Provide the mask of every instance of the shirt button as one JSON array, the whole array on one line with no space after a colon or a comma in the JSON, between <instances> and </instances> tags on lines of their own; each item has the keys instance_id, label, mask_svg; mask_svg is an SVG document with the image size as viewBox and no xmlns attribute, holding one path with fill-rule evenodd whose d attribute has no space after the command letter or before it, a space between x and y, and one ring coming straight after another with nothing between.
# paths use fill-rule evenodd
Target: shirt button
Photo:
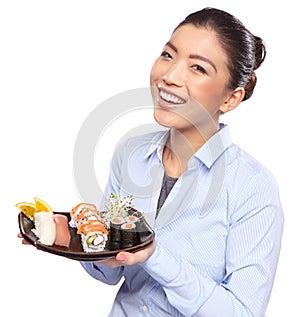
<instances>
[{"instance_id":1,"label":"shirt button","mask_svg":"<svg viewBox=\"0 0 300 317\"><path fill-rule=\"evenodd\" d=\"M149 311L148 310L148 307L145 305L142 306L142 311L145 312Z\"/></svg>"}]
</instances>

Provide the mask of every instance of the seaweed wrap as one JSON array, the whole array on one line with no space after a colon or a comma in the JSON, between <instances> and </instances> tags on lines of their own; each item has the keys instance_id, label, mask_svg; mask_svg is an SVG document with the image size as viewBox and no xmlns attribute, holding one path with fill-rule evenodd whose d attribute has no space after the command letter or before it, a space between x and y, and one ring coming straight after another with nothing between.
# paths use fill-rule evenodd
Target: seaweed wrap
<instances>
[{"instance_id":1,"label":"seaweed wrap","mask_svg":"<svg viewBox=\"0 0 300 317\"><path fill-rule=\"evenodd\" d=\"M121 225L125 223L125 219L122 217L115 217L111 219L110 224L109 243L109 249L112 250L117 250L121 248Z\"/></svg>"},{"instance_id":2,"label":"seaweed wrap","mask_svg":"<svg viewBox=\"0 0 300 317\"><path fill-rule=\"evenodd\" d=\"M121 248L128 248L138 244L140 240L139 237L139 236L136 230L136 225L133 223L129 223L127 222L121 225Z\"/></svg>"}]
</instances>

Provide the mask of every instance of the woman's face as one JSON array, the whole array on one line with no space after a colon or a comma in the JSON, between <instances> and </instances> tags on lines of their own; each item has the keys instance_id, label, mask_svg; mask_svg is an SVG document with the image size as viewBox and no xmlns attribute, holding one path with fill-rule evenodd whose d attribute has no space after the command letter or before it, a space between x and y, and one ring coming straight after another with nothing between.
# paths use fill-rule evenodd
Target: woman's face
<instances>
[{"instance_id":1,"label":"woman's face","mask_svg":"<svg viewBox=\"0 0 300 317\"><path fill-rule=\"evenodd\" d=\"M173 34L168 43L165 45L162 53L154 63L151 73L151 81L152 93L154 101L154 117L159 124L169 127L174 127L179 130L187 129L193 126L198 128L202 128L211 123L218 125L218 121L222 108L229 94L229 90L226 88L229 80L229 73L227 67L227 57L218 40L214 32L205 28L198 28L191 24L187 24L177 29Z\"/></svg>"}]
</instances>

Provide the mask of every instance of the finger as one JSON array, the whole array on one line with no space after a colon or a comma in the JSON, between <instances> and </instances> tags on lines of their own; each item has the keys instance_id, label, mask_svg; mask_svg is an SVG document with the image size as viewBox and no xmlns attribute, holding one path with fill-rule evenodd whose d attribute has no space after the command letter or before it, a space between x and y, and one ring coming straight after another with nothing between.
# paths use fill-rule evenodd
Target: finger
<instances>
[{"instance_id":1,"label":"finger","mask_svg":"<svg viewBox=\"0 0 300 317\"><path fill-rule=\"evenodd\" d=\"M138 251L134 253L125 252L121 252L117 254L116 259L118 261L123 265L132 265L140 263L142 263L148 259L154 252L156 248L156 245L155 240L152 244L144 249Z\"/></svg>"},{"instance_id":2,"label":"finger","mask_svg":"<svg viewBox=\"0 0 300 317\"><path fill-rule=\"evenodd\" d=\"M118 261L117 261L115 257L113 257L105 259L101 260L95 262L102 265L105 265L111 268L116 268L122 266L123 264Z\"/></svg>"},{"instance_id":3,"label":"finger","mask_svg":"<svg viewBox=\"0 0 300 317\"><path fill-rule=\"evenodd\" d=\"M96 263L101 264L108 264L113 262L114 260L115 262L115 257L108 257L110 258L105 258L101 260L96 261Z\"/></svg>"},{"instance_id":4,"label":"finger","mask_svg":"<svg viewBox=\"0 0 300 317\"><path fill-rule=\"evenodd\" d=\"M119 252L116 257L116 259L117 261L125 263L127 261L128 257L130 254L127 252Z\"/></svg>"},{"instance_id":5,"label":"finger","mask_svg":"<svg viewBox=\"0 0 300 317\"><path fill-rule=\"evenodd\" d=\"M18 233L17 236L18 238L22 239L22 244L27 245L31 244L25 239L23 237L21 233Z\"/></svg>"},{"instance_id":6,"label":"finger","mask_svg":"<svg viewBox=\"0 0 300 317\"><path fill-rule=\"evenodd\" d=\"M22 242L22 244L26 245L30 245L30 244L27 240L23 239Z\"/></svg>"},{"instance_id":7,"label":"finger","mask_svg":"<svg viewBox=\"0 0 300 317\"><path fill-rule=\"evenodd\" d=\"M113 255L112 257L108 257L101 260L98 260L97 263L101 264L106 262L112 259L116 259L115 258Z\"/></svg>"},{"instance_id":8,"label":"finger","mask_svg":"<svg viewBox=\"0 0 300 317\"><path fill-rule=\"evenodd\" d=\"M132 265L144 262L147 259L148 255L148 254L147 250L141 250L135 253L123 252L118 253L117 257L116 255L116 259L120 264L125 265Z\"/></svg>"}]
</instances>

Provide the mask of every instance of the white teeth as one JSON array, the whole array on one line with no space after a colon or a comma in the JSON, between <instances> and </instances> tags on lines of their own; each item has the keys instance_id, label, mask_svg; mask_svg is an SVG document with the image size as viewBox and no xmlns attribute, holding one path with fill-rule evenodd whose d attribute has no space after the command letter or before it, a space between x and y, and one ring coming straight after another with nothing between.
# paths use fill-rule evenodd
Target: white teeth
<instances>
[{"instance_id":1,"label":"white teeth","mask_svg":"<svg viewBox=\"0 0 300 317\"><path fill-rule=\"evenodd\" d=\"M183 99L179 98L178 97L165 92L166 91L164 91L160 89L159 91L161 98L167 102L170 102L176 104L183 104L185 101Z\"/></svg>"}]
</instances>

